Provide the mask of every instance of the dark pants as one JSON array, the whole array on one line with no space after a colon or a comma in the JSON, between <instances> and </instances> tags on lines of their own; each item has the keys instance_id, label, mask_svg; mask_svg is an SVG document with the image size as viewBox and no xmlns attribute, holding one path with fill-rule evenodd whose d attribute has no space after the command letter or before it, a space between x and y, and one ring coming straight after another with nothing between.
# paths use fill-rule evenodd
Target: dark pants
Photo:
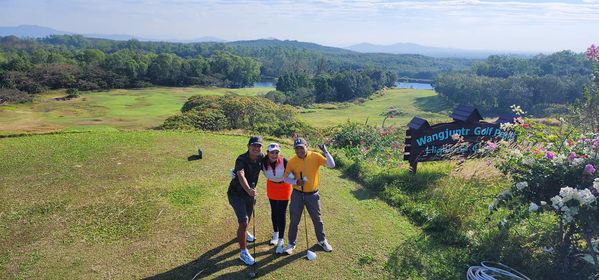
<instances>
[{"instance_id":1,"label":"dark pants","mask_svg":"<svg viewBox=\"0 0 599 280\"><path fill-rule=\"evenodd\" d=\"M321 217L320 208L320 198L318 192L312 193L303 193L294 189L291 196L290 209L290 221L288 237L290 246L296 245L298 226L300 222L304 206L304 204L312 220L317 239L320 242L325 240L324 227Z\"/></svg>"},{"instance_id":2,"label":"dark pants","mask_svg":"<svg viewBox=\"0 0 599 280\"><path fill-rule=\"evenodd\" d=\"M286 222L286 217L287 208L289 201L287 200L271 200L269 199L271 207L271 216L273 227L273 231L278 233L280 239L284 238L284 234Z\"/></svg>"}]
</instances>

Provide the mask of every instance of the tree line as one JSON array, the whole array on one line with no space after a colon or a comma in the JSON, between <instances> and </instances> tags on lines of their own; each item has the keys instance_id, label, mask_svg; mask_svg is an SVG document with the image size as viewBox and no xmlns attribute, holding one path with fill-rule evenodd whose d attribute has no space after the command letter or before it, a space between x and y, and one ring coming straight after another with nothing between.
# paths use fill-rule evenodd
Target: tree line
<instances>
[{"instance_id":1,"label":"tree line","mask_svg":"<svg viewBox=\"0 0 599 280\"><path fill-rule=\"evenodd\" d=\"M369 69L367 70L353 70L341 71L334 73L323 73L313 76L306 73L302 73L292 72L284 74L277 79L276 90L267 93L265 97L276 103L280 103L289 104L297 106L305 106L313 103L334 102L343 102L361 98L367 98L379 90L385 87L393 87L398 78L393 72L376 69Z\"/></svg>"},{"instance_id":2,"label":"tree line","mask_svg":"<svg viewBox=\"0 0 599 280\"><path fill-rule=\"evenodd\" d=\"M9 101L19 101L28 96L51 89L68 88L76 88L80 90L99 90L103 89L144 87L151 85L176 86L186 86L195 85L229 87L234 88L252 86L260 77L260 63L251 58L239 56L225 51L216 51L207 57L199 56L184 58L172 53L155 53L124 49L109 53L96 49L75 49L38 47L0 51L0 86L3 98ZM4 37L0 41L16 39Z\"/></svg>"},{"instance_id":3,"label":"tree line","mask_svg":"<svg viewBox=\"0 0 599 280\"><path fill-rule=\"evenodd\" d=\"M510 105L515 104L520 105L530 113L539 116L556 115L563 114L569 111L568 104L573 104L583 96L583 86L589 83L592 72L591 63L582 55L567 50L549 55L539 55L529 59L504 56L491 56L487 59L475 64L470 71L454 71L438 75L434 82L435 90L442 96L452 102L466 104L477 107L483 112L493 114L510 113Z\"/></svg>"}]
</instances>

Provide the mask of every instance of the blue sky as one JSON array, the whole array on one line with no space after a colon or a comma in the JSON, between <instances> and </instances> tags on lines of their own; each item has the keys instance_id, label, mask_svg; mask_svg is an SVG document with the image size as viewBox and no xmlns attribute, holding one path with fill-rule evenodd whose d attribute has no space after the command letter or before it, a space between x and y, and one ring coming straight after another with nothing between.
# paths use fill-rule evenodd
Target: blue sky
<instances>
[{"instance_id":1,"label":"blue sky","mask_svg":"<svg viewBox=\"0 0 599 280\"><path fill-rule=\"evenodd\" d=\"M313 42L333 46L346 46L362 42L381 44L408 42L440 47L512 51L538 51L549 52L567 49L582 51L592 43L599 44L599 0L565 0L501 1L492 0L404 1L360 0L352 1L324 0L320 1L248 1L150 0L146 1L138 0L115 1L109 0L37 0L0 0L0 27L27 24L41 25L65 31L81 33L126 34L149 38L186 40L206 36L212 36L228 40L238 40L268 38L288 39Z\"/></svg>"}]
</instances>

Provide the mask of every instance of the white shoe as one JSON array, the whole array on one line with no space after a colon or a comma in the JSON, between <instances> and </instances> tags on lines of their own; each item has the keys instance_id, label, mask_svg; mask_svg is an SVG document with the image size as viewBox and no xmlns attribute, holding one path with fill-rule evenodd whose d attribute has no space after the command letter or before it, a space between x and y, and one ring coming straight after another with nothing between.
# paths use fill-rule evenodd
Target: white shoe
<instances>
[{"instance_id":1,"label":"white shoe","mask_svg":"<svg viewBox=\"0 0 599 280\"><path fill-rule=\"evenodd\" d=\"M323 250L327 252L331 252L333 249L331 245L330 245L326 239L320 242L318 242L318 246L319 244L323 249Z\"/></svg>"},{"instance_id":2,"label":"white shoe","mask_svg":"<svg viewBox=\"0 0 599 280\"><path fill-rule=\"evenodd\" d=\"M290 244L289 244L285 250L284 251L287 255L291 255L292 254L294 249L295 249L295 246Z\"/></svg>"},{"instance_id":3,"label":"white shoe","mask_svg":"<svg viewBox=\"0 0 599 280\"><path fill-rule=\"evenodd\" d=\"M281 253L285 252L284 244L283 239L279 239L278 242L277 247L275 251L275 253L279 254L283 254Z\"/></svg>"},{"instance_id":4,"label":"white shoe","mask_svg":"<svg viewBox=\"0 0 599 280\"><path fill-rule=\"evenodd\" d=\"M254 242L256 239L254 235L252 235L249 231L245 233L247 234L247 236L246 240L248 241L246 242Z\"/></svg>"},{"instance_id":5,"label":"white shoe","mask_svg":"<svg viewBox=\"0 0 599 280\"><path fill-rule=\"evenodd\" d=\"M244 262L247 265L251 265L255 264L255 260L247 250L242 250L240 254L240 260Z\"/></svg>"},{"instance_id":6,"label":"white shoe","mask_svg":"<svg viewBox=\"0 0 599 280\"><path fill-rule=\"evenodd\" d=\"M273 236L269 243L271 244L269 245L276 245L278 240L279 240L279 236L278 238L279 233L278 232L274 232L273 235Z\"/></svg>"}]
</instances>

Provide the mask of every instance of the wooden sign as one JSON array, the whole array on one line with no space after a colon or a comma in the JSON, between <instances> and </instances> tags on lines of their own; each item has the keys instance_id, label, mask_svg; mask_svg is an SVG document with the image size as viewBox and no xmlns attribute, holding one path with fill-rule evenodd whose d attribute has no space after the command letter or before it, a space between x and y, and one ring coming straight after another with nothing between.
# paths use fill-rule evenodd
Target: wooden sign
<instances>
[{"instance_id":1,"label":"wooden sign","mask_svg":"<svg viewBox=\"0 0 599 280\"><path fill-rule=\"evenodd\" d=\"M505 140L510 141L515 140L515 135L514 131L505 131L500 128L501 123L513 123L514 115L507 115L501 116L495 123L484 122L482 117L478 110L472 107L464 105L459 105L450 116L455 121L448 123L444 123L436 124L431 126L426 120L416 117L413 118L408 125L408 129L406 133L404 159L410 161L411 171L415 174L418 162L442 160L452 156L467 156L476 153L481 147L482 143L489 141Z\"/></svg>"}]
</instances>

